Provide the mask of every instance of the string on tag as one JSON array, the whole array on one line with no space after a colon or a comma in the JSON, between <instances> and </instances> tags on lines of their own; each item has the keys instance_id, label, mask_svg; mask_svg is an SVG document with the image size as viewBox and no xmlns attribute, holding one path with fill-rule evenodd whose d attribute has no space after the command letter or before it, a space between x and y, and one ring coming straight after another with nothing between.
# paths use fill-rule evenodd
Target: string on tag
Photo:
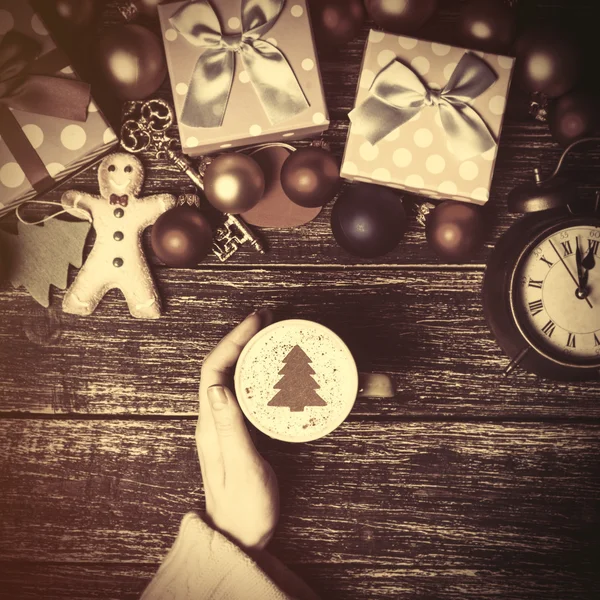
<instances>
[{"instance_id":1,"label":"string on tag","mask_svg":"<svg viewBox=\"0 0 600 600\"><path fill-rule=\"evenodd\" d=\"M79 218L92 222L91 215L86 211L77 207L74 207L65 209L63 204L54 201L36 200L29 200L18 206L15 211L16 216L20 222L26 225L37 225L42 224L64 214L69 214L73 215L74 212L83 215ZM27 204L35 204L56 205L64 209L56 212L37 221L27 221L20 215L19 210Z\"/></svg>"}]
</instances>

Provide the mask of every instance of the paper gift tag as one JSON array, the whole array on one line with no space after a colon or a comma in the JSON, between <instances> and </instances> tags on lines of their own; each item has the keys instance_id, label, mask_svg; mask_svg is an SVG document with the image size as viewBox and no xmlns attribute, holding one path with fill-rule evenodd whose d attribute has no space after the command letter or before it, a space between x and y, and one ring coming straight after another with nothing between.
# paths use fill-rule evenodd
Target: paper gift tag
<instances>
[{"instance_id":1,"label":"paper gift tag","mask_svg":"<svg viewBox=\"0 0 600 600\"><path fill-rule=\"evenodd\" d=\"M259 429L273 438L291 442L304 442L319 438L331 432L343 422L352 408L358 392L358 374L355 362L348 348L338 336L322 325L306 320L286 320L272 325L259 332L244 349L236 367L235 384L238 401L248 419Z\"/></svg>"}]
</instances>

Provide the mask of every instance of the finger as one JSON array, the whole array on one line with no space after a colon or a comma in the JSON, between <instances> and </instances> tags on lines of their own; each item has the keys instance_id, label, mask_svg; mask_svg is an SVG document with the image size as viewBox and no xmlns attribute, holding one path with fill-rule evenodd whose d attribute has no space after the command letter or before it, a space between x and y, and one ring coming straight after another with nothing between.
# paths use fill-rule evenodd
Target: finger
<instances>
[{"instance_id":1,"label":"finger","mask_svg":"<svg viewBox=\"0 0 600 600\"><path fill-rule=\"evenodd\" d=\"M220 449L212 412L207 395L208 388L214 385L228 385L232 369L247 342L264 326L271 323L273 318L271 311L266 308L250 315L224 338L206 358L203 364L201 373L199 399L199 419L196 431L196 438L203 476L206 480L207 472L212 465L213 470L218 470L218 464L220 460Z\"/></svg>"},{"instance_id":2,"label":"finger","mask_svg":"<svg viewBox=\"0 0 600 600\"><path fill-rule=\"evenodd\" d=\"M270 310L264 309L250 315L240 324L224 337L221 341L205 359L201 370L200 391L200 408L201 418L205 413L208 423L212 422L211 413L206 396L206 390L213 385L228 385L232 371L244 347L261 328L272 321L272 314Z\"/></svg>"},{"instance_id":3,"label":"finger","mask_svg":"<svg viewBox=\"0 0 600 600\"><path fill-rule=\"evenodd\" d=\"M224 466L226 479L261 464L261 458L254 445L245 424L243 414L233 393L226 386L216 385L208 388L208 397L214 418L215 428L218 438Z\"/></svg>"}]
</instances>

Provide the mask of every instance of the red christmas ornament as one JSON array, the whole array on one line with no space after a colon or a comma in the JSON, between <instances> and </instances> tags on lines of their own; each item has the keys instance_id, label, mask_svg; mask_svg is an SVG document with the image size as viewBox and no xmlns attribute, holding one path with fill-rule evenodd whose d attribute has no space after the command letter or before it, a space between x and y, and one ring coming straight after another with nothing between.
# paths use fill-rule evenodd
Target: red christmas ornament
<instances>
[{"instance_id":1,"label":"red christmas ornament","mask_svg":"<svg viewBox=\"0 0 600 600\"><path fill-rule=\"evenodd\" d=\"M281 183L284 191L291 200L300 206L308 208L313 208L322 206L332 199L338 193L341 183L338 161L331 152L319 147L308 147L297 150L291 154L282 167L281 176Z\"/></svg>"},{"instance_id":2,"label":"red christmas ornament","mask_svg":"<svg viewBox=\"0 0 600 600\"><path fill-rule=\"evenodd\" d=\"M147 29L137 24L127 24L113 27L102 34L96 46L96 61L100 71L109 85L113 88L118 97L124 100L141 100L154 93L160 86L166 77L167 71L162 44L157 36Z\"/></svg>"},{"instance_id":3,"label":"red christmas ornament","mask_svg":"<svg viewBox=\"0 0 600 600\"><path fill-rule=\"evenodd\" d=\"M365 19L365 10L361 0L311 0L310 5L311 20L315 31L315 35L320 48L326 49L339 47L347 43L357 35Z\"/></svg>"},{"instance_id":4,"label":"red christmas ornament","mask_svg":"<svg viewBox=\"0 0 600 600\"><path fill-rule=\"evenodd\" d=\"M94 0L55 0L54 8L63 23L71 27L78 28L86 28L91 24L95 15L95 10L96 6Z\"/></svg>"},{"instance_id":5,"label":"red christmas ornament","mask_svg":"<svg viewBox=\"0 0 600 600\"><path fill-rule=\"evenodd\" d=\"M367 12L373 21L384 29L399 34L403 34L412 33L418 30L433 14L437 8L437 0L365 0L365 4Z\"/></svg>"},{"instance_id":6,"label":"red christmas ornament","mask_svg":"<svg viewBox=\"0 0 600 600\"><path fill-rule=\"evenodd\" d=\"M582 53L576 42L565 32L551 25L539 25L529 29L518 38L516 44L516 75L523 88L530 92L539 92L550 97L557 97L563 95L574 87L581 75Z\"/></svg>"},{"instance_id":7,"label":"red christmas ornament","mask_svg":"<svg viewBox=\"0 0 600 600\"><path fill-rule=\"evenodd\" d=\"M460 43L467 47L489 52L502 53L507 51L514 38L516 26L514 12L503 0L471 0L462 7L458 20L457 27Z\"/></svg>"},{"instance_id":8,"label":"red christmas ornament","mask_svg":"<svg viewBox=\"0 0 600 600\"><path fill-rule=\"evenodd\" d=\"M435 208L428 216L426 222L426 235L429 245L439 257L450 262L464 262L470 260L483 243L486 229L485 222L480 207L455 201L446 201Z\"/></svg>"},{"instance_id":9,"label":"red christmas ornament","mask_svg":"<svg viewBox=\"0 0 600 600\"><path fill-rule=\"evenodd\" d=\"M600 122L597 98L591 94L581 91L573 91L562 96L554 101L549 113L548 122L552 136L557 143L565 147L580 139L594 134Z\"/></svg>"},{"instance_id":10,"label":"red christmas ornament","mask_svg":"<svg viewBox=\"0 0 600 600\"><path fill-rule=\"evenodd\" d=\"M258 163L252 158L245 154L233 152L219 156L212 161L207 167L204 178L204 190L206 197L213 206L223 213L239 214L249 210L257 204L263 195L265 187L264 175Z\"/></svg>"},{"instance_id":11,"label":"red christmas ornament","mask_svg":"<svg viewBox=\"0 0 600 600\"><path fill-rule=\"evenodd\" d=\"M162 214L157 220L152 229L151 236L151 242L152 248L157 257L167 266L181 268L193 268L211 252L213 234L211 226L205 217L195 207L183 205L169 210Z\"/></svg>"}]
</instances>

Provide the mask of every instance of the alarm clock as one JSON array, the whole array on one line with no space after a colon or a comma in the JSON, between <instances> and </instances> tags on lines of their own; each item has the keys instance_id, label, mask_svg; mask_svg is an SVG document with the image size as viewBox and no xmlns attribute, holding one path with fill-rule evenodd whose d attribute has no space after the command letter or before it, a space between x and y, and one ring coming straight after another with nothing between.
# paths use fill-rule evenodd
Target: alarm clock
<instances>
[{"instance_id":1,"label":"alarm clock","mask_svg":"<svg viewBox=\"0 0 600 600\"><path fill-rule=\"evenodd\" d=\"M486 267L482 292L485 318L497 342L511 360L505 372L510 373L518 366L542 377L561 380L600 379L600 194L594 206L584 207L570 181L559 174L564 158L578 144L589 141L600 141L600 138L586 138L574 143L566 149L552 175L544 180L536 168L533 181L515 188L508 196L508 211L527 213L505 233L493 250Z\"/></svg>"}]
</instances>

